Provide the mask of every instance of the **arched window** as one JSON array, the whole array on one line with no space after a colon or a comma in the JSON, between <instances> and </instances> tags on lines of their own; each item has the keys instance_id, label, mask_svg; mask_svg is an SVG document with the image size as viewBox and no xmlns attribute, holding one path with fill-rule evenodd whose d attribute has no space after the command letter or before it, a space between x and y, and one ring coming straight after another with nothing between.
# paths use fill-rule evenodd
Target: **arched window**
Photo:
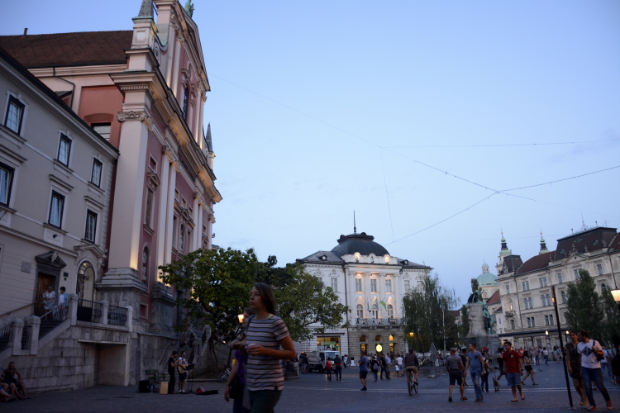
<instances>
[{"instance_id":1,"label":"arched window","mask_svg":"<svg viewBox=\"0 0 620 413\"><path fill-rule=\"evenodd\" d=\"M513 329L515 329L515 324L514 320L511 320L511 329L515 330Z\"/></svg>"},{"instance_id":2,"label":"arched window","mask_svg":"<svg viewBox=\"0 0 620 413\"><path fill-rule=\"evenodd\" d=\"M80 266L78 272L76 290L77 295L82 299L90 301L94 300L93 299L94 287L95 275L94 268L90 262L84 261Z\"/></svg>"},{"instance_id":3,"label":"arched window","mask_svg":"<svg viewBox=\"0 0 620 413\"><path fill-rule=\"evenodd\" d=\"M394 336L393 335L389 335L389 341L394 341Z\"/></svg>"},{"instance_id":4,"label":"arched window","mask_svg":"<svg viewBox=\"0 0 620 413\"><path fill-rule=\"evenodd\" d=\"M377 342L381 342L381 337L380 335L376 335L375 337L375 341Z\"/></svg>"},{"instance_id":5,"label":"arched window","mask_svg":"<svg viewBox=\"0 0 620 413\"><path fill-rule=\"evenodd\" d=\"M390 304L387 305L387 311L389 319L394 317L394 313L393 306Z\"/></svg>"},{"instance_id":6,"label":"arched window","mask_svg":"<svg viewBox=\"0 0 620 413\"><path fill-rule=\"evenodd\" d=\"M377 319L378 319L378 308L376 303L373 303L372 308L372 318Z\"/></svg>"},{"instance_id":7,"label":"arched window","mask_svg":"<svg viewBox=\"0 0 620 413\"><path fill-rule=\"evenodd\" d=\"M361 335L363 336L360 336L360 342L367 342L367 337L365 335Z\"/></svg>"},{"instance_id":8,"label":"arched window","mask_svg":"<svg viewBox=\"0 0 620 413\"><path fill-rule=\"evenodd\" d=\"M149 257L149 250L147 246L145 246L143 250L142 259L142 281L146 284L148 284L148 275Z\"/></svg>"},{"instance_id":9,"label":"arched window","mask_svg":"<svg viewBox=\"0 0 620 413\"><path fill-rule=\"evenodd\" d=\"M363 306L360 304L358 304L356 308L357 308L357 317L359 318L363 318Z\"/></svg>"},{"instance_id":10,"label":"arched window","mask_svg":"<svg viewBox=\"0 0 620 413\"><path fill-rule=\"evenodd\" d=\"M512 311L513 309L513 302L511 298L509 298L507 302L507 305L508 311Z\"/></svg>"},{"instance_id":11,"label":"arched window","mask_svg":"<svg viewBox=\"0 0 620 413\"><path fill-rule=\"evenodd\" d=\"M602 283L604 284L601 284L601 291L606 289L606 287L607 289L606 284Z\"/></svg>"}]
</instances>

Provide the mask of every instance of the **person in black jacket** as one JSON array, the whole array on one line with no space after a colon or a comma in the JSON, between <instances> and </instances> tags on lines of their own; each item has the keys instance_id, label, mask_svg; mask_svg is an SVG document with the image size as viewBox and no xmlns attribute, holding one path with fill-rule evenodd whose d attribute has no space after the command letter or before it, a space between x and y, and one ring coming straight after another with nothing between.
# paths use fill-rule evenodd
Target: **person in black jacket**
<instances>
[{"instance_id":1,"label":"person in black jacket","mask_svg":"<svg viewBox=\"0 0 620 413\"><path fill-rule=\"evenodd\" d=\"M175 394L174 388L175 386L175 376L176 364L178 356L178 352L177 351L173 351L171 356L168 361L168 372L170 376L168 394Z\"/></svg>"}]
</instances>

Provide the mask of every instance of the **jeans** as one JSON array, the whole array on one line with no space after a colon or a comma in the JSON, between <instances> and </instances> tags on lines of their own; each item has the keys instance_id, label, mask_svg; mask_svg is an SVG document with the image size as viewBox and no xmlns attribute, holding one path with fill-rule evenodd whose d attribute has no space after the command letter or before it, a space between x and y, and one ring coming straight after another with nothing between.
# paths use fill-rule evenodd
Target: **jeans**
<instances>
[{"instance_id":1,"label":"jeans","mask_svg":"<svg viewBox=\"0 0 620 413\"><path fill-rule=\"evenodd\" d=\"M601 361L601 368L603 373L606 369L610 378L612 376L610 364L609 362L605 363L602 363Z\"/></svg>"},{"instance_id":2,"label":"jeans","mask_svg":"<svg viewBox=\"0 0 620 413\"><path fill-rule=\"evenodd\" d=\"M246 413L249 411L248 410L243 408L243 397L242 398L233 400L233 413ZM241 388L242 390L242 396L244 389L244 385L243 384Z\"/></svg>"},{"instance_id":3,"label":"jeans","mask_svg":"<svg viewBox=\"0 0 620 413\"><path fill-rule=\"evenodd\" d=\"M489 377L489 373L486 374L482 375L481 376L481 390L484 391L486 386L486 390L488 393L489 387L488 381Z\"/></svg>"},{"instance_id":4,"label":"jeans","mask_svg":"<svg viewBox=\"0 0 620 413\"><path fill-rule=\"evenodd\" d=\"M544 356L545 364L548 364L549 359L548 355L546 355Z\"/></svg>"},{"instance_id":5,"label":"jeans","mask_svg":"<svg viewBox=\"0 0 620 413\"><path fill-rule=\"evenodd\" d=\"M586 393L591 406L596 406L596 404L593 396L592 385L592 381L595 382L597 387L603 396L605 401L609 401L610 397L603 383L602 372L600 368L596 369L587 368L582 366L582 375L584 380Z\"/></svg>"},{"instance_id":6,"label":"jeans","mask_svg":"<svg viewBox=\"0 0 620 413\"><path fill-rule=\"evenodd\" d=\"M282 390L260 390L258 391L249 391L249 396L252 407L250 411L252 413L273 413L274 409L278 402L281 396Z\"/></svg>"},{"instance_id":7,"label":"jeans","mask_svg":"<svg viewBox=\"0 0 620 413\"><path fill-rule=\"evenodd\" d=\"M474 386L476 397L477 400L481 400L483 399L483 395L480 382L481 382L481 370L470 370L470 376Z\"/></svg>"},{"instance_id":8,"label":"jeans","mask_svg":"<svg viewBox=\"0 0 620 413\"><path fill-rule=\"evenodd\" d=\"M169 370L170 379L169 381L169 385L168 394L172 394L174 392L176 380L175 373Z\"/></svg>"},{"instance_id":9,"label":"jeans","mask_svg":"<svg viewBox=\"0 0 620 413\"><path fill-rule=\"evenodd\" d=\"M335 372L336 380L342 380L342 367L340 366L336 366L335 368Z\"/></svg>"},{"instance_id":10,"label":"jeans","mask_svg":"<svg viewBox=\"0 0 620 413\"><path fill-rule=\"evenodd\" d=\"M383 379L383 374L385 371L386 377L387 379L391 379L390 378L389 370L385 367L382 367L381 370L381 379Z\"/></svg>"},{"instance_id":11,"label":"jeans","mask_svg":"<svg viewBox=\"0 0 620 413\"><path fill-rule=\"evenodd\" d=\"M374 376L374 380L377 381L378 379L378 374L376 370L372 370L372 372Z\"/></svg>"},{"instance_id":12,"label":"jeans","mask_svg":"<svg viewBox=\"0 0 620 413\"><path fill-rule=\"evenodd\" d=\"M332 376L331 375L332 371L331 368L326 370L327 378L331 381Z\"/></svg>"}]
</instances>

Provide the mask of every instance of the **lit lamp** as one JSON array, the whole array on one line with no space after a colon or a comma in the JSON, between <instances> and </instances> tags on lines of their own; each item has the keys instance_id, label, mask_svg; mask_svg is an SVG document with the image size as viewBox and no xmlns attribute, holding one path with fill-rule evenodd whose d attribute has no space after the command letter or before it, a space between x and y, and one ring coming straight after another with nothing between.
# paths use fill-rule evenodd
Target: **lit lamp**
<instances>
[{"instance_id":1,"label":"lit lamp","mask_svg":"<svg viewBox=\"0 0 620 413\"><path fill-rule=\"evenodd\" d=\"M612 290L611 292L615 302L617 303L618 309L620 312L620 289L615 289L617 290Z\"/></svg>"},{"instance_id":2,"label":"lit lamp","mask_svg":"<svg viewBox=\"0 0 620 413\"><path fill-rule=\"evenodd\" d=\"M569 335L570 334L569 330L566 330L566 335Z\"/></svg>"},{"instance_id":3,"label":"lit lamp","mask_svg":"<svg viewBox=\"0 0 620 413\"><path fill-rule=\"evenodd\" d=\"M240 314L238 315L239 323L242 323L244 318L244 314Z\"/></svg>"},{"instance_id":4,"label":"lit lamp","mask_svg":"<svg viewBox=\"0 0 620 413\"><path fill-rule=\"evenodd\" d=\"M415 335L413 334L415 333L411 332L409 333L410 337L413 337Z\"/></svg>"},{"instance_id":5,"label":"lit lamp","mask_svg":"<svg viewBox=\"0 0 620 413\"><path fill-rule=\"evenodd\" d=\"M545 331L545 335L548 336L549 334L549 332L547 331Z\"/></svg>"}]
</instances>

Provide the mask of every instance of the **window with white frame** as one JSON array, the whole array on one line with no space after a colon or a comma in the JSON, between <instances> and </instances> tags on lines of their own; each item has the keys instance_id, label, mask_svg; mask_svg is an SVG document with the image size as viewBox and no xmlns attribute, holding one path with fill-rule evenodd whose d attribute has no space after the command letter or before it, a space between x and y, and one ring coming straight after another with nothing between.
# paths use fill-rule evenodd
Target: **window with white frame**
<instances>
[{"instance_id":1,"label":"window with white frame","mask_svg":"<svg viewBox=\"0 0 620 413\"><path fill-rule=\"evenodd\" d=\"M0 162L0 204L7 206L9 205L13 180L15 170L9 166L5 164Z\"/></svg>"},{"instance_id":2,"label":"window with white frame","mask_svg":"<svg viewBox=\"0 0 620 413\"><path fill-rule=\"evenodd\" d=\"M578 280L579 280L579 270L577 269L574 270L575 279Z\"/></svg>"},{"instance_id":3,"label":"window with white frame","mask_svg":"<svg viewBox=\"0 0 620 413\"><path fill-rule=\"evenodd\" d=\"M566 303L566 293L567 292L563 291L561 293L561 299L563 304Z\"/></svg>"},{"instance_id":4,"label":"window with white frame","mask_svg":"<svg viewBox=\"0 0 620 413\"><path fill-rule=\"evenodd\" d=\"M515 329L515 324L514 320L511 320L511 329L515 330L513 329Z\"/></svg>"},{"instance_id":5,"label":"window with white frame","mask_svg":"<svg viewBox=\"0 0 620 413\"><path fill-rule=\"evenodd\" d=\"M532 317L531 318L532 327L536 327L535 323L535 319L536 318Z\"/></svg>"},{"instance_id":6,"label":"window with white frame","mask_svg":"<svg viewBox=\"0 0 620 413\"><path fill-rule=\"evenodd\" d=\"M527 298L524 298L525 309L529 309L529 302Z\"/></svg>"},{"instance_id":7,"label":"window with white frame","mask_svg":"<svg viewBox=\"0 0 620 413\"><path fill-rule=\"evenodd\" d=\"M563 274L559 273L557 274L558 278L558 282L561 283L563 282L562 275Z\"/></svg>"},{"instance_id":8,"label":"window with white frame","mask_svg":"<svg viewBox=\"0 0 620 413\"><path fill-rule=\"evenodd\" d=\"M386 279L385 282L386 292L392 292L392 280L390 279Z\"/></svg>"},{"instance_id":9,"label":"window with white frame","mask_svg":"<svg viewBox=\"0 0 620 413\"><path fill-rule=\"evenodd\" d=\"M110 137L111 127L111 123L95 123L90 126L98 133L98 134L106 140L109 141Z\"/></svg>"},{"instance_id":10,"label":"window with white frame","mask_svg":"<svg viewBox=\"0 0 620 413\"><path fill-rule=\"evenodd\" d=\"M91 177L91 183L97 186L98 187L100 187L101 181L102 169L103 165L102 162L97 159L94 159L93 161Z\"/></svg>"},{"instance_id":11,"label":"window with white frame","mask_svg":"<svg viewBox=\"0 0 620 413\"><path fill-rule=\"evenodd\" d=\"M550 325L554 325L554 322L553 315L550 315L549 317Z\"/></svg>"},{"instance_id":12,"label":"window with white frame","mask_svg":"<svg viewBox=\"0 0 620 413\"><path fill-rule=\"evenodd\" d=\"M507 294L510 294L510 285L506 285L506 288Z\"/></svg>"},{"instance_id":13,"label":"window with white frame","mask_svg":"<svg viewBox=\"0 0 620 413\"><path fill-rule=\"evenodd\" d=\"M10 129L19 135L21 131L21 128L25 105L13 96L10 96L7 111L5 117L4 126Z\"/></svg>"},{"instance_id":14,"label":"window with white frame","mask_svg":"<svg viewBox=\"0 0 620 413\"><path fill-rule=\"evenodd\" d=\"M331 287L334 292L338 292L338 279L336 277L332 277L331 280Z\"/></svg>"},{"instance_id":15,"label":"window with white frame","mask_svg":"<svg viewBox=\"0 0 620 413\"><path fill-rule=\"evenodd\" d=\"M603 273L602 264L597 264L598 275L603 275Z\"/></svg>"},{"instance_id":16,"label":"window with white frame","mask_svg":"<svg viewBox=\"0 0 620 413\"><path fill-rule=\"evenodd\" d=\"M550 294L547 294L546 296L547 304L548 306L552 306L552 302L550 296Z\"/></svg>"},{"instance_id":17,"label":"window with white frame","mask_svg":"<svg viewBox=\"0 0 620 413\"><path fill-rule=\"evenodd\" d=\"M526 288L524 280L522 283L522 291L526 291Z\"/></svg>"},{"instance_id":18,"label":"window with white frame","mask_svg":"<svg viewBox=\"0 0 620 413\"><path fill-rule=\"evenodd\" d=\"M545 295L540 296L542 297L543 308L544 307L548 306L547 305L546 303L546 299Z\"/></svg>"},{"instance_id":19,"label":"window with white frame","mask_svg":"<svg viewBox=\"0 0 620 413\"><path fill-rule=\"evenodd\" d=\"M530 296L528 299L529 304L529 308L532 309L533 307L532 303L532 299Z\"/></svg>"},{"instance_id":20,"label":"window with white frame","mask_svg":"<svg viewBox=\"0 0 620 413\"><path fill-rule=\"evenodd\" d=\"M527 317L527 323L528 327L531 327L531 322L530 317Z\"/></svg>"},{"instance_id":21,"label":"window with white frame","mask_svg":"<svg viewBox=\"0 0 620 413\"><path fill-rule=\"evenodd\" d=\"M544 287L547 287L547 278L546 276L542 278L543 283Z\"/></svg>"},{"instance_id":22,"label":"window with white frame","mask_svg":"<svg viewBox=\"0 0 620 413\"><path fill-rule=\"evenodd\" d=\"M387 305L387 309L388 317L390 318L394 318L394 313L393 306L390 304Z\"/></svg>"},{"instance_id":23,"label":"window with white frame","mask_svg":"<svg viewBox=\"0 0 620 413\"><path fill-rule=\"evenodd\" d=\"M377 292L377 281L376 279L372 279L370 280L371 286L371 292Z\"/></svg>"},{"instance_id":24,"label":"window with white frame","mask_svg":"<svg viewBox=\"0 0 620 413\"><path fill-rule=\"evenodd\" d=\"M359 318L363 318L364 314L363 313L363 306L361 304L357 304L356 309L357 317Z\"/></svg>"},{"instance_id":25,"label":"window with white frame","mask_svg":"<svg viewBox=\"0 0 620 413\"><path fill-rule=\"evenodd\" d=\"M96 238L97 216L97 214L87 209L86 223L85 228L85 234L84 239L90 242L95 242Z\"/></svg>"},{"instance_id":26,"label":"window with white frame","mask_svg":"<svg viewBox=\"0 0 620 413\"><path fill-rule=\"evenodd\" d=\"M410 290L410 280L404 280L404 288L406 292Z\"/></svg>"},{"instance_id":27,"label":"window with white frame","mask_svg":"<svg viewBox=\"0 0 620 413\"><path fill-rule=\"evenodd\" d=\"M526 289L529 291L530 290L529 281L526 281Z\"/></svg>"},{"instance_id":28,"label":"window with white frame","mask_svg":"<svg viewBox=\"0 0 620 413\"><path fill-rule=\"evenodd\" d=\"M49 218L48 223L56 227L61 228L64 208L65 197L62 195L54 191L52 191L51 203L50 207Z\"/></svg>"},{"instance_id":29,"label":"window with white frame","mask_svg":"<svg viewBox=\"0 0 620 413\"><path fill-rule=\"evenodd\" d=\"M362 292L362 280L360 278L356 278L355 281L356 292Z\"/></svg>"},{"instance_id":30,"label":"window with white frame","mask_svg":"<svg viewBox=\"0 0 620 413\"><path fill-rule=\"evenodd\" d=\"M70 152L71 148L71 140L65 135L61 133L57 159L57 160L64 165L67 166L69 165Z\"/></svg>"},{"instance_id":31,"label":"window with white frame","mask_svg":"<svg viewBox=\"0 0 620 413\"><path fill-rule=\"evenodd\" d=\"M547 326L551 325L549 323L549 316L547 315L545 315L545 325Z\"/></svg>"}]
</instances>

